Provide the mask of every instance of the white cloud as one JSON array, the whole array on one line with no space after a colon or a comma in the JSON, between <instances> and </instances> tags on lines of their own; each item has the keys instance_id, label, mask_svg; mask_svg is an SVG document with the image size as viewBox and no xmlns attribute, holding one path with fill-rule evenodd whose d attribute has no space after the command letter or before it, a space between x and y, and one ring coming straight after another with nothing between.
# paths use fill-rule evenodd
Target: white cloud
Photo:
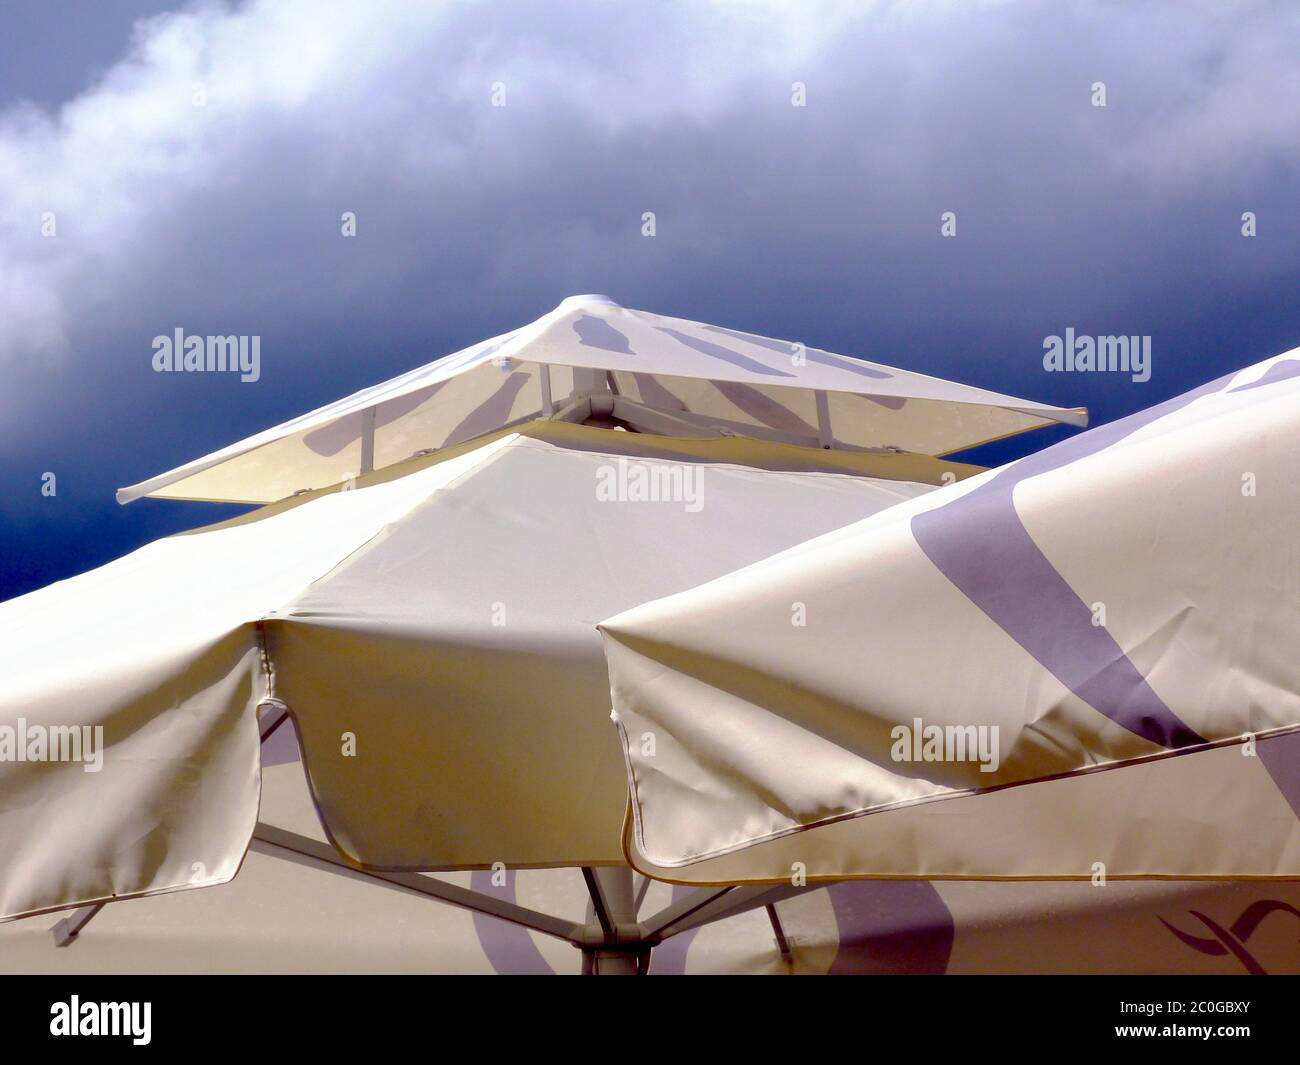
<instances>
[{"instance_id":1,"label":"white cloud","mask_svg":"<svg viewBox=\"0 0 1300 1065\"><path fill-rule=\"evenodd\" d=\"M935 4L627 3L494 4L332 0L278 0L234 8L211 2L139 23L131 53L55 116L24 106L0 115L0 368L38 360L93 361L98 340L136 330L144 338L188 318L219 319L234 333L244 319L305 329L340 305L396 307L404 283L442 265L416 316L491 299L487 286L548 287L557 279L618 268L652 288L673 273L696 285L767 262L774 273L833 271L871 246L894 273L860 277L863 287L906 273L909 248L923 239L889 224L956 205L976 232L979 209L1013 230L1125 197L1150 197L1156 211L1229 175L1245 194L1256 171L1295 174L1297 163L1296 8L1265 5L1237 14L1211 5ZM672 256L629 242L642 210L660 208ZM1027 238L1008 231L1007 283L1036 278L1033 264L1017 263ZM336 234L341 211L358 210L362 236L343 253ZM1102 113L1086 105L1090 81L1109 80L1111 105ZM790 82L808 83L809 107L790 108ZM506 83L508 107L490 107L492 82ZM56 213L58 237L39 235L43 212ZM207 106L192 104L199 84Z\"/></svg>"}]
</instances>

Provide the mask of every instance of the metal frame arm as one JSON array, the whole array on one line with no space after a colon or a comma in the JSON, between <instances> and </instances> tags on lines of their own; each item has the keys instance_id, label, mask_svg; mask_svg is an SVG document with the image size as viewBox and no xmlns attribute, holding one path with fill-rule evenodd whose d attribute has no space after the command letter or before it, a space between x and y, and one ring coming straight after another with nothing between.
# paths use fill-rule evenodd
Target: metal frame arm
<instances>
[{"instance_id":1,"label":"metal frame arm","mask_svg":"<svg viewBox=\"0 0 1300 1065\"><path fill-rule=\"evenodd\" d=\"M784 900L824 886L820 883L811 888L780 884L775 885L721 886L710 888L701 888L666 908L644 922L647 936L661 940L680 933Z\"/></svg>"},{"instance_id":2,"label":"metal frame arm","mask_svg":"<svg viewBox=\"0 0 1300 1065\"><path fill-rule=\"evenodd\" d=\"M359 868L347 862L328 844L258 821L254 833L252 850L311 866L325 866L329 871L425 896L501 919L576 944L585 943L584 925L536 911L417 873L373 871Z\"/></svg>"}]
</instances>

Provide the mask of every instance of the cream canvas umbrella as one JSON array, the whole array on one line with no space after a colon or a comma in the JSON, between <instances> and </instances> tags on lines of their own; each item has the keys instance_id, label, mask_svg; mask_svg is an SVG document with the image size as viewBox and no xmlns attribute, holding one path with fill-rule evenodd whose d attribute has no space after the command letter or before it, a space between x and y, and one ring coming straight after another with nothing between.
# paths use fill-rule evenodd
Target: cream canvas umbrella
<instances>
[{"instance_id":1,"label":"cream canvas umbrella","mask_svg":"<svg viewBox=\"0 0 1300 1065\"><path fill-rule=\"evenodd\" d=\"M0 846L0 915L12 917L229 881L255 833L263 846L400 880L421 870L580 867L593 897L594 919L581 927L417 880L415 890L494 913L590 948L659 942L663 935L761 902L742 893L683 900L653 924L631 921L631 877L600 872L625 868L621 831L627 793L596 622L627 607L687 588L976 471L933 456L1004 434L1083 415L768 339L623 309L600 297L571 299L537 322L121 492L124 501L144 494L266 503L243 517L157 542L95 571L3 604L0 631L7 681L0 703ZM271 729L291 715L328 846L259 820L258 708ZM81 910L63 931L73 935L91 911Z\"/></svg>"},{"instance_id":2,"label":"cream canvas umbrella","mask_svg":"<svg viewBox=\"0 0 1300 1065\"><path fill-rule=\"evenodd\" d=\"M647 874L688 883L781 882L791 878L1074 879L1103 883L1116 878L1300 879L1300 691L1296 670L1300 630L1300 490L1293 467L1300 448L1300 348L1005 466L921 496L688 592L634 608L602 624L632 797L625 844L633 866Z\"/></svg>"}]
</instances>

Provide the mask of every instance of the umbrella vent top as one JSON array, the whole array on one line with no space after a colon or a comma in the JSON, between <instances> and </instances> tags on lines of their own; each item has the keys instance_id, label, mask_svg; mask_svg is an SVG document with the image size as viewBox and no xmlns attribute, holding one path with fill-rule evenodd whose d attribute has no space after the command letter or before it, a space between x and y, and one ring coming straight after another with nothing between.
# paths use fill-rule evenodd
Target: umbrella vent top
<instances>
[{"instance_id":1,"label":"umbrella vent top","mask_svg":"<svg viewBox=\"0 0 1300 1065\"><path fill-rule=\"evenodd\" d=\"M120 503L144 496L242 502L273 502L300 491L332 486L394 463L539 417L676 436L745 436L808 447L893 450L936 456L1053 423L1086 425L1086 410L1050 406L812 347L805 344L628 308L601 294L572 295L539 319L441 358L118 492Z\"/></svg>"},{"instance_id":2,"label":"umbrella vent top","mask_svg":"<svg viewBox=\"0 0 1300 1065\"><path fill-rule=\"evenodd\" d=\"M618 306L615 300L605 294L580 294L567 297L557 306L555 313L592 304L602 304Z\"/></svg>"}]
</instances>

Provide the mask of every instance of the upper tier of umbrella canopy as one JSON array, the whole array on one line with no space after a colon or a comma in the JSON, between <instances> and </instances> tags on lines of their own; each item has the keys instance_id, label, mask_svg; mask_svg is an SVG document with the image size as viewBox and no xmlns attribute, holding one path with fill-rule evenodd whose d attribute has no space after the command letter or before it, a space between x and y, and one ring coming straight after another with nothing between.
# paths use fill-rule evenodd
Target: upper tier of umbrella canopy
<instances>
[{"instance_id":1,"label":"upper tier of umbrella canopy","mask_svg":"<svg viewBox=\"0 0 1300 1065\"><path fill-rule=\"evenodd\" d=\"M1058 422L1082 427L1087 411L1054 407L786 341L621 307L604 295L573 296L533 323L466 348L117 492L122 504L144 496L252 503L270 503L302 491L328 487L425 452L440 449L538 417L613 425L669 436L739 435L800 445L853 450L884 449L938 456Z\"/></svg>"}]
</instances>

